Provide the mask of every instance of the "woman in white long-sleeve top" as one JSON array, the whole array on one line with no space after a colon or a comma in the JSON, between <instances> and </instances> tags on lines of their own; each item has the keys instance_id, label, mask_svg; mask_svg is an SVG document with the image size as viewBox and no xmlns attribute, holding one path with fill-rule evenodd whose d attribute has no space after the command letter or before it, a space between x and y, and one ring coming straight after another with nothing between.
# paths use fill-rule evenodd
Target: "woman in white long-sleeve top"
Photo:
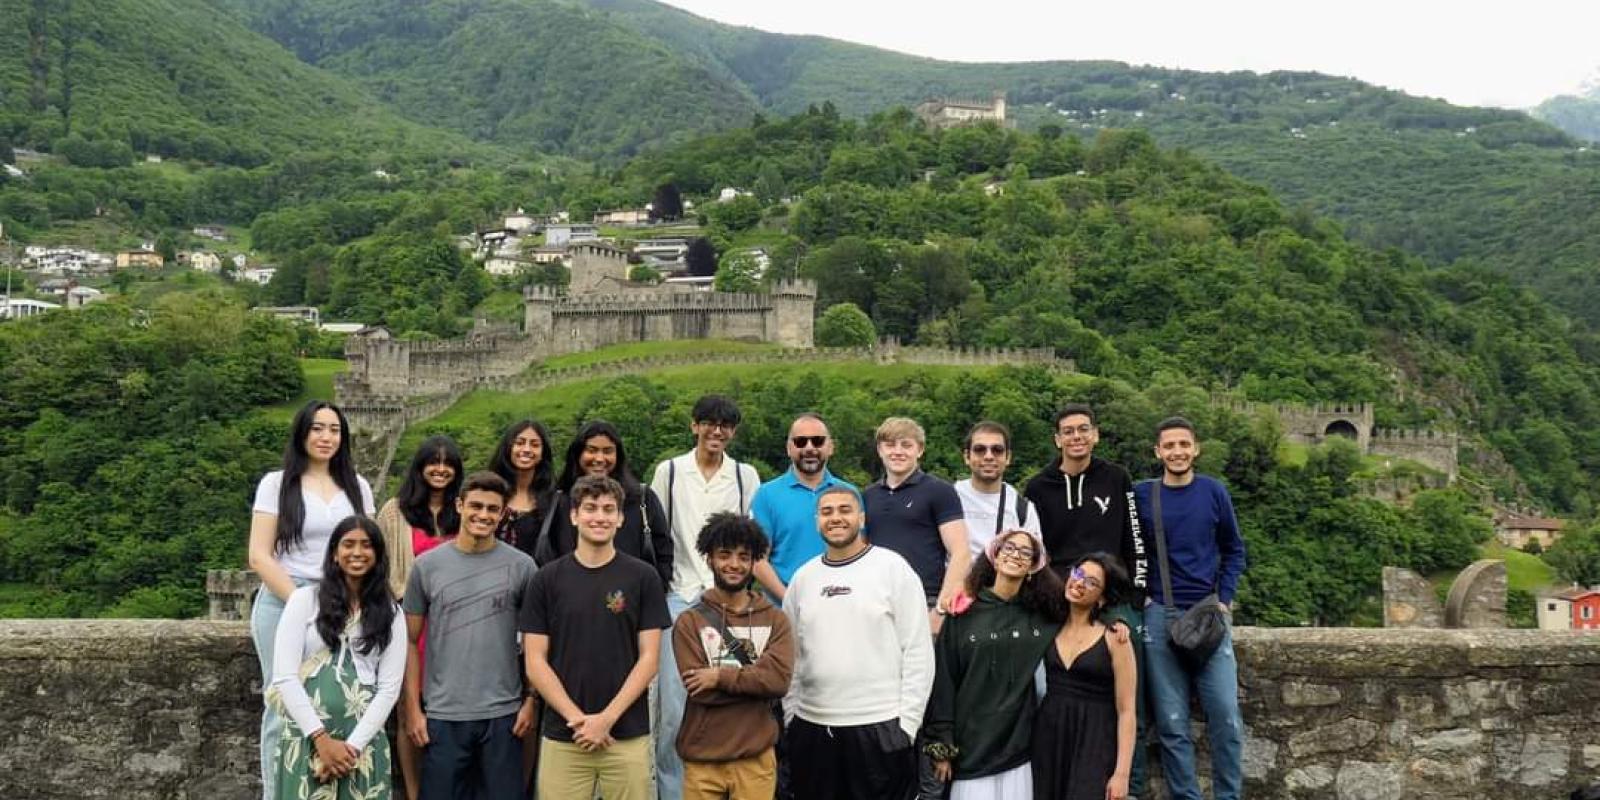
<instances>
[{"instance_id":1,"label":"woman in white long-sleeve top","mask_svg":"<svg viewBox=\"0 0 1600 800\"><path fill-rule=\"evenodd\" d=\"M274 747L275 799L280 800L383 800L391 796L390 744L382 728L399 695L407 656L405 620L387 584L387 561L382 533L375 520L351 515L337 524L328 542L320 584L298 588L290 595L276 631L272 680L266 700L289 720Z\"/></svg>"}]
</instances>

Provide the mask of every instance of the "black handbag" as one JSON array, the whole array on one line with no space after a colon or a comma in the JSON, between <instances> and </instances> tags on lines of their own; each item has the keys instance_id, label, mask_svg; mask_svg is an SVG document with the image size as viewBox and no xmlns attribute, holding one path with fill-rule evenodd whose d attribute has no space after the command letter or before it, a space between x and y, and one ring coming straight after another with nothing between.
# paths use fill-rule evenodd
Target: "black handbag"
<instances>
[{"instance_id":1,"label":"black handbag","mask_svg":"<svg viewBox=\"0 0 1600 800\"><path fill-rule=\"evenodd\" d=\"M1151 506L1165 602L1163 606L1169 645L1188 672L1198 672L1221 645L1229 624L1227 612L1222 608L1218 594L1215 590L1189 609L1181 611L1176 607L1171 585L1170 568L1160 502L1162 485L1159 479L1151 483Z\"/></svg>"}]
</instances>

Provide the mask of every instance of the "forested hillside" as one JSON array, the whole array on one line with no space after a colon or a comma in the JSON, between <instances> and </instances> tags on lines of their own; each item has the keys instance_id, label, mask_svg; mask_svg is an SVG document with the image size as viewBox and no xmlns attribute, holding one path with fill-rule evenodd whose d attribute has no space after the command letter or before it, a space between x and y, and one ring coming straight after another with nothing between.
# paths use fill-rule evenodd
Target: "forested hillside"
<instances>
[{"instance_id":1,"label":"forested hillside","mask_svg":"<svg viewBox=\"0 0 1600 800\"><path fill-rule=\"evenodd\" d=\"M642 149L747 121L759 105L739 83L721 78L667 44L640 35L578 5L535 0L213 0L312 64L350 79L416 121L461 132L474 138L587 158L617 159Z\"/></svg>"},{"instance_id":2,"label":"forested hillside","mask_svg":"<svg viewBox=\"0 0 1600 800\"><path fill-rule=\"evenodd\" d=\"M307 149L340 148L351 152L430 151L466 158L489 149L473 145L463 136L414 124L337 76L305 65L283 48L249 30L202 0L18 0L0 4L0 142L59 154L82 166L121 166L147 154L251 167Z\"/></svg>"}]
</instances>

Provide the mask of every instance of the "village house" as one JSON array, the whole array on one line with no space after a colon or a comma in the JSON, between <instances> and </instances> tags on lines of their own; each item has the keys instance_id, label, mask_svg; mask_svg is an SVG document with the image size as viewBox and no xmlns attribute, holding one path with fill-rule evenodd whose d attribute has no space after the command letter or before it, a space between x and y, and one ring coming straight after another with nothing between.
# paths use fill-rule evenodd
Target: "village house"
<instances>
[{"instance_id":1,"label":"village house","mask_svg":"<svg viewBox=\"0 0 1600 800\"><path fill-rule=\"evenodd\" d=\"M484 270L492 275L502 277L516 274L531 265L531 261L520 256L496 254L484 261Z\"/></svg>"},{"instance_id":2,"label":"village house","mask_svg":"<svg viewBox=\"0 0 1600 800\"><path fill-rule=\"evenodd\" d=\"M314 306L290 306L276 307L265 306L252 308L251 311L267 314L282 319L298 322L308 323L315 326L321 324L320 310Z\"/></svg>"},{"instance_id":3,"label":"village house","mask_svg":"<svg viewBox=\"0 0 1600 800\"><path fill-rule=\"evenodd\" d=\"M211 239L217 241L227 241L227 233L223 227L214 225L205 225L201 226L195 226L192 230L193 235L202 238Z\"/></svg>"},{"instance_id":4,"label":"village house","mask_svg":"<svg viewBox=\"0 0 1600 800\"><path fill-rule=\"evenodd\" d=\"M262 285L266 285L270 283L274 276L276 271L276 267L259 267L240 270L238 274L238 279L242 281L248 281Z\"/></svg>"},{"instance_id":5,"label":"village house","mask_svg":"<svg viewBox=\"0 0 1600 800\"><path fill-rule=\"evenodd\" d=\"M197 271L212 274L220 273L222 261L218 255L207 251L193 251L188 254L189 267Z\"/></svg>"},{"instance_id":6,"label":"village house","mask_svg":"<svg viewBox=\"0 0 1600 800\"><path fill-rule=\"evenodd\" d=\"M545 234L546 238L545 247L566 247L572 244L599 240L599 231L597 225L578 223L551 224L546 227Z\"/></svg>"},{"instance_id":7,"label":"village house","mask_svg":"<svg viewBox=\"0 0 1600 800\"><path fill-rule=\"evenodd\" d=\"M1600 631L1600 587L1585 588L1575 585L1567 589L1537 599L1536 613L1539 630L1565 630Z\"/></svg>"},{"instance_id":8,"label":"village house","mask_svg":"<svg viewBox=\"0 0 1600 800\"><path fill-rule=\"evenodd\" d=\"M244 269L247 264L247 259L246 255L242 253L238 253L231 257L231 261L236 269Z\"/></svg>"},{"instance_id":9,"label":"village house","mask_svg":"<svg viewBox=\"0 0 1600 800\"><path fill-rule=\"evenodd\" d=\"M527 258L531 263L539 265L562 263L566 263L568 256L566 247L553 247L546 245L527 250Z\"/></svg>"},{"instance_id":10,"label":"village house","mask_svg":"<svg viewBox=\"0 0 1600 800\"><path fill-rule=\"evenodd\" d=\"M1547 550L1561 538L1563 524L1563 520L1507 512L1495 519L1495 534L1500 543L1509 548L1521 550L1527 547L1529 542L1538 542L1541 550Z\"/></svg>"},{"instance_id":11,"label":"village house","mask_svg":"<svg viewBox=\"0 0 1600 800\"><path fill-rule=\"evenodd\" d=\"M160 269L165 265L163 257L155 251L141 249L120 251L116 255L115 268L120 269L133 268Z\"/></svg>"},{"instance_id":12,"label":"village house","mask_svg":"<svg viewBox=\"0 0 1600 800\"><path fill-rule=\"evenodd\" d=\"M593 218L593 224L598 225L609 225L627 227L645 226L651 224L651 211L647 208L641 209L621 209L601 211L596 213Z\"/></svg>"},{"instance_id":13,"label":"village house","mask_svg":"<svg viewBox=\"0 0 1600 800\"><path fill-rule=\"evenodd\" d=\"M514 213L505 216L503 222L503 228L509 231L520 233L528 231L536 227L536 221L534 217L526 213L519 206Z\"/></svg>"},{"instance_id":14,"label":"village house","mask_svg":"<svg viewBox=\"0 0 1600 800\"><path fill-rule=\"evenodd\" d=\"M82 286L74 286L65 291L66 307L71 310L79 309L90 303L103 301L107 298L102 291L92 287Z\"/></svg>"},{"instance_id":15,"label":"village house","mask_svg":"<svg viewBox=\"0 0 1600 800\"><path fill-rule=\"evenodd\" d=\"M0 320L22 319L30 317L60 308L60 304L26 298L13 298L8 295L0 295Z\"/></svg>"},{"instance_id":16,"label":"village house","mask_svg":"<svg viewBox=\"0 0 1600 800\"><path fill-rule=\"evenodd\" d=\"M53 248L31 246L25 249L24 261L35 270L45 274L60 275L106 271L112 266L114 260L109 256L86 249L69 247Z\"/></svg>"}]
</instances>

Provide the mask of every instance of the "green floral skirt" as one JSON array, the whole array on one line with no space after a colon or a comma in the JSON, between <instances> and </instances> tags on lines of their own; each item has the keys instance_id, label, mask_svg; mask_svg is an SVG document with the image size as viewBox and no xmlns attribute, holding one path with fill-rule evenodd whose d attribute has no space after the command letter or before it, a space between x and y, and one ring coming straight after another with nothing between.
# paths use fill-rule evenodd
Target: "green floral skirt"
<instances>
[{"instance_id":1,"label":"green floral skirt","mask_svg":"<svg viewBox=\"0 0 1600 800\"><path fill-rule=\"evenodd\" d=\"M380 730L358 758L355 769L346 777L321 784L314 776L314 765L320 762L313 744L288 715L276 690L270 690L267 698L285 718L283 734L276 748L277 779L276 800L389 800L392 791L390 745L386 735ZM324 650L305 660L298 674L315 710L331 736L342 741L348 739L375 694L375 687L360 684L353 668L342 670L336 668L330 651Z\"/></svg>"}]
</instances>

